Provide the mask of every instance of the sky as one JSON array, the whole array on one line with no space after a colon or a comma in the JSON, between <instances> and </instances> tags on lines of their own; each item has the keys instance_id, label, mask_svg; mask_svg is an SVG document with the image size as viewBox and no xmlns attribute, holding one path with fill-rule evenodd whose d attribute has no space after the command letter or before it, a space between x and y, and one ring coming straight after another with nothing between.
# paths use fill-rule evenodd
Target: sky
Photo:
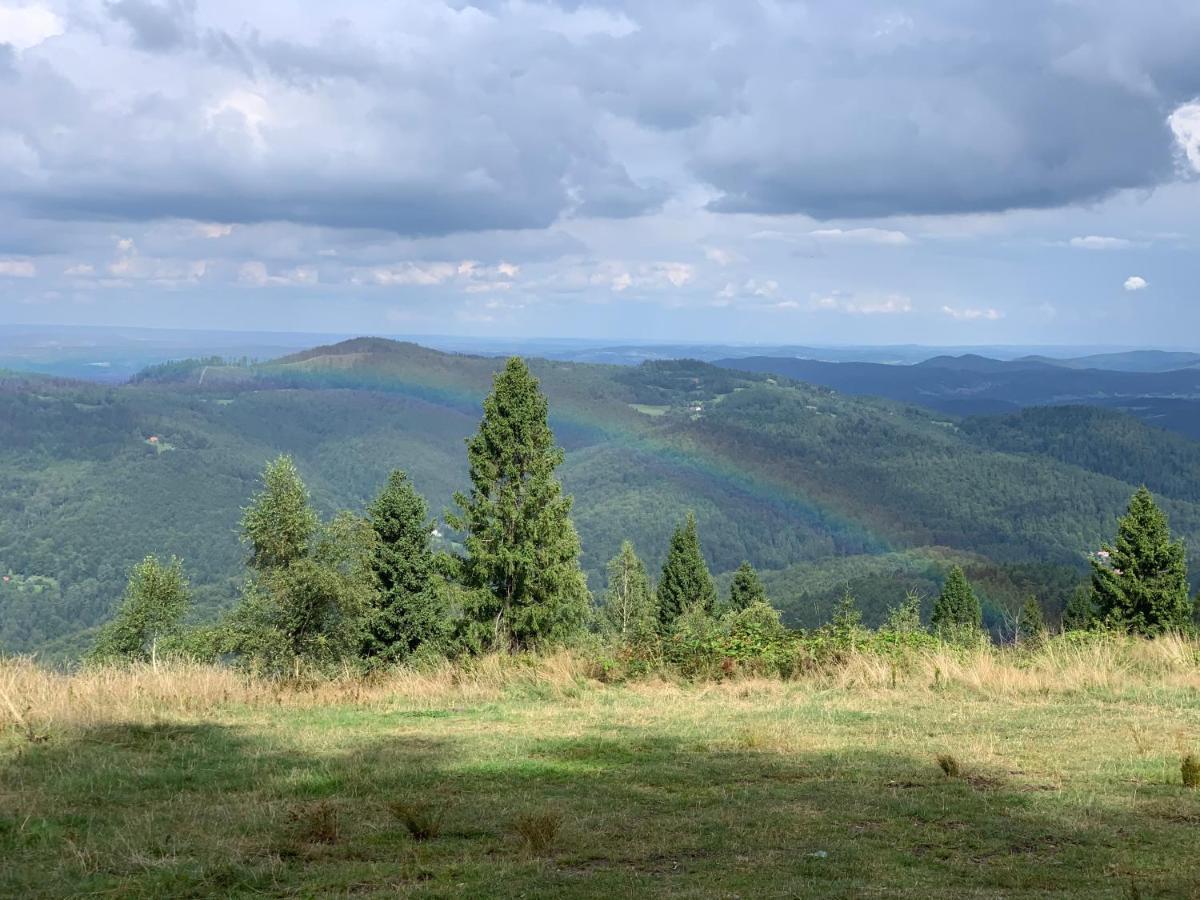
<instances>
[{"instance_id":1,"label":"sky","mask_svg":"<svg viewBox=\"0 0 1200 900\"><path fill-rule=\"evenodd\" d=\"M0 322L341 332L784 343L1105 344L1200 347L1200 7L1194 0L927 0L917 3L756 0L433 0L308 2L271 0L0 0Z\"/></svg>"}]
</instances>

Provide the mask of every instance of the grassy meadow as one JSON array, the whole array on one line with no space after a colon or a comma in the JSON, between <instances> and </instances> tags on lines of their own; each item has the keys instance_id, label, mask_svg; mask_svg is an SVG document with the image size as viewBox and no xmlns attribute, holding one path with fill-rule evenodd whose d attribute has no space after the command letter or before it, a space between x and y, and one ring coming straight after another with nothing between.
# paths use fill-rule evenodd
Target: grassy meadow
<instances>
[{"instance_id":1,"label":"grassy meadow","mask_svg":"<svg viewBox=\"0 0 1200 900\"><path fill-rule=\"evenodd\" d=\"M609 685L595 679L586 660L566 654L541 659L488 657L463 665L299 686L263 681L216 667L111 668L61 675L15 659L0 664L0 897L186 897L287 896L548 897L1200 897L1200 791L1181 785L1181 758L1200 748L1200 646L1183 639L1088 641L1056 640L1034 654L999 648L915 653L897 661L863 654L792 681L746 678L691 684L660 677Z\"/></svg>"}]
</instances>

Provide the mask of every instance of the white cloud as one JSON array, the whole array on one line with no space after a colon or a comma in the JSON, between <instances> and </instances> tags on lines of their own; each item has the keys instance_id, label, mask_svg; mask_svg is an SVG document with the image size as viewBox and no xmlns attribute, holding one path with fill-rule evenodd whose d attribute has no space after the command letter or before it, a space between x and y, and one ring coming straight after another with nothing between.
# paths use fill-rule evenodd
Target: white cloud
<instances>
[{"instance_id":1,"label":"white cloud","mask_svg":"<svg viewBox=\"0 0 1200 900\"><path fill-rule=\"evenodd\" d=\"M707 247L705 250L705 258L709 261L723 267L729 266L735 262L742 261L740 255L732 251L718 247Z\"/></svg>"},{"instance_id":2,"label":"white cloud","mask_svg":"<svg viewBox=\"0 0 1200 900\"><path fill-rule=\"evenodd\" d=\"M32 261L12 259L4 260L0 259L0 276L27 278L33 278L36 274L36 266Z\"/></svg>"},{"instance_id":3,"label":"white cloud","mask_svg":"<svg viewBox=\"0 0 1200 900\"><path fill-rule=\"evenodd\" d=\"M13 5L0 4L0 43L8 43L20 50L25 50L38 45L49 38L62 34L64 29L62 19L52 11L41 5Z\"/></svg>"},{"instance_id":4,"label":"white cloud","mask_svg":"<svg viewBox=\"0 0 1200 900\"><path fill-rule=\"evenodd\" d=\"M249 261L239 267L238 280L243 283L256 286L293 286L312 285L318 283L319 277L316 267L311 266L300 266L271 274L264 262L258 261Z\"/></svg>"},{"instance_id":5,"label":"white cloud","mask_svg":"<svg viewBox=\"0 0 1200 900\"><path fill-rule=\"evenodd\" d=\"M234 228L233 224L209 223L197 223L196 228L197 234L205 238L212 239L227 237L233 232Z\"/></svg>"},{"instance_id":6,"label":"white cloud","mask_svg":"<svg viewBox=\"0 0 1200 900\"><path fill-rule=\"evenodd\" d=\"M1200 172L1200 98L1189 103L1179 106L1168 118L1168 122L1176 141L1178 148L1187 162L1194 171Z\"/></svg>"},{"instance_id":7,"label":"white cloud","mask_svg":"<svg viewBox=\"0 0 1200 900\"><path fill-rule=\"evenodd\" d=\"M986 320L993 321L1003 318L1003 313L995 308L958 308L945 305L941 309L944 314L959 321Z\"/></svg>"},{"instance_id":8,"label":"white cloud","mask_svg":"<svg viewBox=\"0 0 1200 900\"><path fill-rule=\"evenodd\" d=\"M1148 282L1141 276L1134 275L1127 278L1123 285L1125 291L1139 291L1144 289L1148 286Z\"/></svg>"},{"instance_id":9,"label":"white cloud","mask_svg":"<svg viewBox=\"0 0 1200 900\"><path fill-rule=\"evenodd\" d=\"M1091 235L1086 236L1074 237L1068 242L1070 246L1078 249L1097 250L1122 249L1132 246L1132 242L1126 239L1114 237Z\"/></svg>"},{"instance_id":10,"label":"white cloud","mask_svg":"<svg viewBox=\"0 0 1200 900\"><path fill-rule=\"evenodd\" d=\"M809 236L817 239L842 242L890 245L903 245L911 243L909 236L902 231L869 227L847 229L833 228L810 231Z\"/></svg>"},{"instance_id":11,"label":"white cloud","mask_svg":"<svg viewBox=\"0 0 1200 900\"><path fill-rule=\"evenodd\" d=\"M64 274L68 276L89 276L95 273L95 269L92 264L84 263L79 263L68 267L64 270Z\"/></svg>"},{"instance_id":12,"label":"white cloud","mask_svg":"<svg viewBox=\"0 0 1200 900\"><path fill-rule=\"evenodd\" d=\"M882 294L858 294L836 291L830 294L813 296L810 305L813 309L838 311L853 315L881 315L904 314L911 312L913 308L911 300L908 296L896 293ZM778 308L795 308L798 304L791 305L777 304Z\"/></svg>"}]
</instances>

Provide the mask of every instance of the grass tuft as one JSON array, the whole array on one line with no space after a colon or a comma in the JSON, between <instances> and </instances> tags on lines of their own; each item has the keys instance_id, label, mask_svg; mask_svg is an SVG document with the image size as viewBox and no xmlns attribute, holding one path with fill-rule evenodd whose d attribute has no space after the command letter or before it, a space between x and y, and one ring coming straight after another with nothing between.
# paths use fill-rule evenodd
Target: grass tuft
<instances>
[{"instance_id":1,"label":"grass tuft","mask_svg":"<svg viewBox=\"0 0 1200 900\"><path fill-rule=\"evenodd\" d=\"M293 826L295 839L299 843L332 845L338 843L340 836L340 827L338 809L329 799L294 807L289 814L289 820Z\"/></svg>"},{"instance_id":2,"label":"grass tuft","mask_svg":"<svg viewBox=\"0 0 1200 900\"><path fill-rule=\"evenodd\" d=\"M945 775L949 778L958 778L961 774L961 768L957 760L953 755L947 754L939 754L936 758L937 764Z\"/></svg>"},{"instance_id":3,"label":"grass tuft","mask_svg":"<svg viewBox=\"0 0 1200 900\"><path fill-rule=\"evenodd\" d=\"M414 840L420 842L432 840L440 834L445 814L445 806L427 801L396 801L389 804L390 811L405 827Z\"/></svg>"},{"instance_id":4,"label":"grass tuft","mask_svg":"<svg viewBox=\"0 0 1200 900\"><path fill-rule=\"evenodd\" d=\"M556 810L546 810L538 812L528 812L518 815L513 822L513 829L533 855L543 855L551 846L559 834L562 823L562 813Z\"/></svg>"},{"instance_id":5,"label":"grass tuft","mask_svg":"<svg viewBox=\"0 0 1200 900\"><path fill-rule=\"evenodd\" d=\"M1185 787L1192 788L1200 788L1200 757L1194 754L1189 753L1183 757L1181 765L1182 782Z\"/></svg>"}]
</instances>

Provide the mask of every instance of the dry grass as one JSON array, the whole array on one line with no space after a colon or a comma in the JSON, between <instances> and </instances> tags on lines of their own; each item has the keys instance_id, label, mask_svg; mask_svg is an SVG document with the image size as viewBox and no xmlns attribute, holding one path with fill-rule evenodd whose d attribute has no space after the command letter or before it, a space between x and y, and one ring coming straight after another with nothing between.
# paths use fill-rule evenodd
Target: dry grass
<instances>
[{"instance_id":1,"label":"dry grass","mask_svg":"<svg viewBox=\"0 0 1200 900\"><path fill-rule=\"evenodd\" d=\"M50 727L87 727L120 721L150 721L230 708L304 708L334 706L409 709L495 701L510 695L546 700L571 699L586 690L603 690L605 686L589 676L589 661L566 652L538 658L495 655L365 678L349 673L340 678L296 684L258 678L221 666L178 663L163 665L96 667L69 673L51 671L23 658L0 660L0 729L18 729L34 742ZM717 695L724 701L749 707L781 700L799 688L849 690L869 697L880 692L965 690L993 696L1042 697L1094 690L1119 693L1142 688L1200 690L1200 641L1169 635L1149 641L1113 635L1096 635L1085 639L1052 639L1033 652L993 647L962 650L946 647L895 658L860 652L826 669L808 673L793 683L756 676L689 686L659 673L625 687L636 694L661 701L684 694Z\"/></svg>"}]
</instances>

